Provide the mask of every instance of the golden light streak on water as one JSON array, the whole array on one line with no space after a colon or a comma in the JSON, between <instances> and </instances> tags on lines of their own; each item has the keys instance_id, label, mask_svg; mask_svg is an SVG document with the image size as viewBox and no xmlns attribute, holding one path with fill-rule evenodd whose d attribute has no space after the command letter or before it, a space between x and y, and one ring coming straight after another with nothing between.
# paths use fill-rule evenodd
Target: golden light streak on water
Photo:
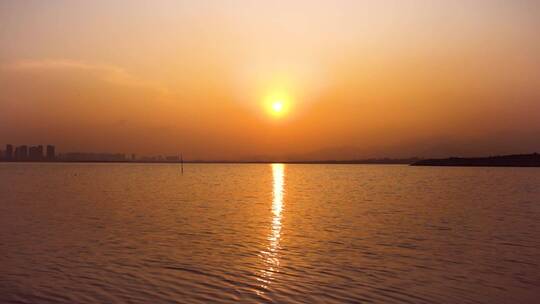
<instances>
[{"instance_id":1,"label":"golden light streak on water","mask_svg":"<svg viewBox=\"0 0 540 304\"><path fill-rule=\"evenodd\" d=\"M269 242L267 248L260 253L264 260L265 267L262 271L260 279L261 287L267 288L274 274L279 271L279 264L280 266L279 256L280 242L282 226L282 214L284 202L285 164L271 164L273 179L272 219L271 226L271 231L268 237Z\"/></svg>"}]
</instances>

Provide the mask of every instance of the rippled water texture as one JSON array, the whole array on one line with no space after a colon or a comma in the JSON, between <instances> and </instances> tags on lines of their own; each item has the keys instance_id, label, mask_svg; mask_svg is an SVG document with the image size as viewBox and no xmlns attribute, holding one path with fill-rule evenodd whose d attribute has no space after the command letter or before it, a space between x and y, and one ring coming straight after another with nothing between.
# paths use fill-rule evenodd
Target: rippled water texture
<instances>
[{"instance_id":1,"label":"rippled water texture","mask_svg":"<svg viewBox=\"0 0 540 304\"><path fill-rule=\"evenodd\" d=\"M540 292L540 168L441 168L370 165L186 165L184 176L176 165L113 164L0 164L0 303L197 303L220 302L337 303L538 303Z\"/></svg>"}]
</instances>

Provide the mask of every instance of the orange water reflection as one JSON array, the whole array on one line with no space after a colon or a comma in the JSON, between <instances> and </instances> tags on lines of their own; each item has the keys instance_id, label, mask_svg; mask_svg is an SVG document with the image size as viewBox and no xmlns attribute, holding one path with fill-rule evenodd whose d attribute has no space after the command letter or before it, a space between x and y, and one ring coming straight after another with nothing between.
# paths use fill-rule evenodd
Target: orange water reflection
<instances>
[{"instance_id":1,"label":"orange water reflection","mask_svg":"<svg viewBox=\"0 0 540 304\"><path fill-rule=\"evenodd\" d=\"M282 214L284 203L284 191L285 169L285 164L272 164L273 184L272 215L271 230L268 236L268 246L260 252L265 264L264 269L261 270L261 278L260 276L261 287L266 288L270 282L274 274L278 272L280 263L279 256L280 242L282 226Z\"/></svg>"}]
</instances>

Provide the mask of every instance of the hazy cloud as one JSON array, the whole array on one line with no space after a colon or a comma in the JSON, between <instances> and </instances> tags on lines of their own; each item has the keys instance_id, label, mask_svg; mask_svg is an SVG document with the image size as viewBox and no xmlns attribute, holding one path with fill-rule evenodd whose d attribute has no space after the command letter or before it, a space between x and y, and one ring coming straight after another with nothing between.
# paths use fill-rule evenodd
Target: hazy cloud
<instances>
[{"instance_id":1,"label":"hazy cloud","mask_svg":"<svg viewBox=\"0 0 540 304\"><path fill-rule=\"evenodd\" d=\"M161 85L138 77L120 67L112 65L96 64L92 64L80 61L64 59L45 59L43 60L22 60L4 65L5 70L17 71L21 72L28 71L47 71L45 70L63 71L75 70L84 71L94 74L102 80L111 84L125 86L133 86L151 88L163 94L168 94L168 89Z\"/></svg>"}]
</instances>

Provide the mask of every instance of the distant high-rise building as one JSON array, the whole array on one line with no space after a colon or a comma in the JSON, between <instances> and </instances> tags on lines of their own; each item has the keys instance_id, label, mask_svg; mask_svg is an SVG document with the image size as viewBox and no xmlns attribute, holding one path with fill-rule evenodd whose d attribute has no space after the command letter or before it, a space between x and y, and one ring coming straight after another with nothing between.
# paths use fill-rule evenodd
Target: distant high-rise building
<instances>
[{"instance_id":1,"label":"distant high-rise building","mask_svg":"<svg viewBox=\"0 0 540 304\"><path fill-rule=\"evenodd\" d=\"M47 145L46 152L46 159L50 161L55 160L56 157L55 152L55 146L51 145Z\"/></svg>"},{"instance_id":2,"label":"distant high-rise building","mask_svg":"<svg viewBox=\"0 0 540 304\"><path fill-rule=\"evenodd\" d=\"M41 145L37 146L30 146L29 151L28 159L34 161L39 161L43 159L43 146Z\"/></svg>"},{"instance_id":3,"label":"distant high-rise building","mask_svg":"<svg viewBox=\"0 0 540 304\"><path fill-rule=\"evenodd\" d=\"M24 145L18 147L19 152L18 155L18 160L27 160L28 158L28 146Z\"/></svg>"},{"instance_id":4,"label":"distant high-rise building","mask_svg":"<svg viewBox=\"0 0 540 304\"><path fill-rule=\"evenodd\" d=\"M35 160L37 157L37 147L33 146L30 146L28 150L28 155L30 160Z\"/></svg>"},{"instance_id":5,"label":"distant high-rise building","mask_svg":"<svg viewBox=\"0 0 540 304\"><path fill-rule=\"evenodd\" d=\"M9 161L9 160L13 160L13 146L11 144L7 144L6 147L5 155L5 159Z\"/></svg>"},{"instance_id":6,"label":"distant high-rise building","mask_svg":"<svg viewBox=\"0 0 540 304\"><path fill-rule=\"evenodd\" d=\"M44 149L43 145L39 145L38 147L37 145L37 153L36 151L38 159L39 160L43 160L44 156Z\"/></svg>"}]
</instances>

